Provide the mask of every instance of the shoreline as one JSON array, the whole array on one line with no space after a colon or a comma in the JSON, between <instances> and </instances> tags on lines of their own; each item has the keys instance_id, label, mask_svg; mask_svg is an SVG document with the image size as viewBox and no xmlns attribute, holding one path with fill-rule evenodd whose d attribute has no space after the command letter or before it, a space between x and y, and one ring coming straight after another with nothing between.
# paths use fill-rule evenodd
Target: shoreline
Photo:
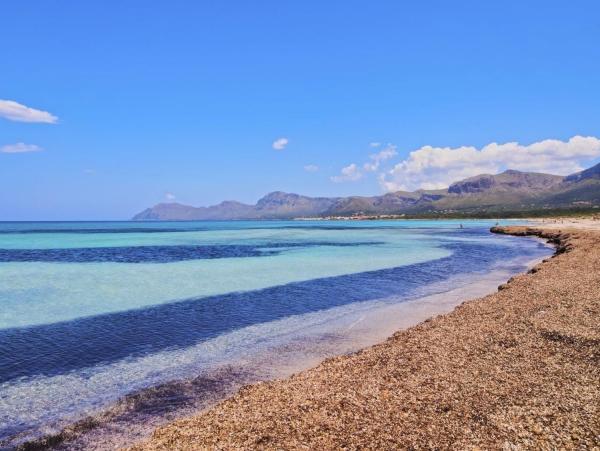
<instances>
[{"instance_id":1,"label":"shoreline","mask_svg":"<svg viewBox=\"0 0 600 451\"><path fill-rule=\"evenodd\" d=\"M199 374L191 379L175 380L134 392L120 399L113 405L67 426L58 432L25 442L20 449L44 449L49 446L57 449L88 448L91 443L102 449L129 446L141 440L147 439L155 428L164 426L173 421L202 413L231 396L244 385L290 377L296 373L316 367L325 359L356 352L385 340L396 331L414 326L435 316L446 314L466 300L485 295L517 273L511 267L519 267L519 272L527 270L542 259L530 261L523 257L519 257L487 272L480 274L470 273L454 276L446 281L430 285L432 292L406 301L370 307L361 312L343 314L351 318L360 315L356 322L352 321L349 326L327 332L320 340L318 335L307 333L306 341L296 339L283 346L273 348L259 357L249 358L242 362L234 361ZM144 409L149 405L158 410L161 402L166 405L185 397L195 397L191 407L185 406L174 411L166 408L159 415L145 416ZM340 323L347 326L350 321L344 320Z\"/></svg>"},{"instance_id":2,"label":"shoreline","mask_svg":"<svg viewBox=\"0 0 600 451\"><path fill-rule=\"evenodd\" d=\"M384 342L351 354L329 359L317 366L285 379L251 385L207 411L156 430L151 439L132 448L137 450L259 447L263 448L338 447L485 446L561 446L572 447L595 443L600 432L599 412L592 402L600 401L600 386L597 374L590 365L600 342L597 332L590 324L596 324L600 292L600 276L586 271L582 260L600 263L600 232L597 227L580 227L576 224L542 224L537 226L510 226L492 229L497 233L540 236L557 244L556 255L500 286L497 293L462 303L450 313L428 319L416 326L397 332ZM577 367L576 375L586 375L582 385L560 373L560 365L540 374L535 358L549 366L549 357L566 358L561 370L569 372ZM559 296L558 308L567 303L576 312L563 325L564 315L555 315L556 306L547 301ZM586 285L564 286L563 274L590 279ZM541 315L553 319L541 336L536 325L546 321ZM551 381L555 391L540 391L540 386L548 388ZM546 356L545 349L552 349L556 355ZM535 324L523 324L523 315ZM501 361L504 365L493 364L492 357ZM518 298L528 297L527 306Z\"/></svg>"}]
</instances>

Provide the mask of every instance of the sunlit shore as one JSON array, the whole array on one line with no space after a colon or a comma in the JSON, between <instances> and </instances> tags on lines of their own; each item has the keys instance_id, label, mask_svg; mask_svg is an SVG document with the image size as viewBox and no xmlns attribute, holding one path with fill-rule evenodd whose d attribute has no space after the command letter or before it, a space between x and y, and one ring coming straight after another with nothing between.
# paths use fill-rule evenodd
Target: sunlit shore
<instances>
[{"instance_id":1,"label":"sunlit shore","mask_svg":"<svg viewBox=\"0 0 600 451\"><path fill-rule=\"evenodd\" d=\"M300 373L288 379L251 386L202 415L179 421L156 431L151 439L135 449L231 449L254 448L268 449L397 448L583 448L596 446L600 427L600 381L597 370L600 336L597 326L600 315L600 264L600 222L588 218L568 221L564 219L543 220L533 227L517 226L498 229L499 233L540 236L557 244L556 255L500 287L497 293L465 303L449 314L436 317L408 330L398 332L385 342L352 355L330 359L314 369Z\"/></svg>"}]
</instances>

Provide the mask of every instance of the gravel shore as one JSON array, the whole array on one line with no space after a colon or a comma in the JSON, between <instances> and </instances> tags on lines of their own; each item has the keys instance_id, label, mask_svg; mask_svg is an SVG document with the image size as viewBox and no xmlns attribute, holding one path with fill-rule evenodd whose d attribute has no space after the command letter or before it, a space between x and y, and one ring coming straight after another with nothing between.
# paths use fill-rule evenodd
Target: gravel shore
<instances>
[{"instance_id":1,"label":"gravel shore","mask_svg":"<svg viewBox=\"0 0 600 451\"><path fill-rule=\"evenodd\" d=\"M138 450L243 449L594 449L600 448L600 230L546 226L496 228L494 232L522 235L536 235L553 241L557 246L557 254L525 274L514 277L494 294L464 303L449 314L436 317L412 328L396 333L386 341L351 355L329 359L315 368L282 380L251 385L203 414L178 421L155 431L151 439L132 448Z\"/></svg>"}]
</instances>

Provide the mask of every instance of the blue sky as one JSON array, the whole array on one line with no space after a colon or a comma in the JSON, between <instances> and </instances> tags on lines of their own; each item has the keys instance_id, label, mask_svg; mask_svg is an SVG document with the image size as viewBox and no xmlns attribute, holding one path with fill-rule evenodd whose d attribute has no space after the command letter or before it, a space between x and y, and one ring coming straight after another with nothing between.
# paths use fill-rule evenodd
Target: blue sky
<instances>
[{"instance_id":1,"label":"blue sky","mask_svg":"<svg viewBox=\"0 0 600 451\"><path fill-rule=\"evenodd\" d=\"M464 2L332 1L328 2L74 1L20 1L2 2L0 93L0 188L0 220L61 219L126 219L145 207L168 200L203 206L229 198L252 203L268 191L281 190L311 195L378 194L386 190L438 187L478 171L496 171L508 167L564 173L597 162L600 152L600 56L600 4L594 1Z\"/></svg>"}]
</instances>

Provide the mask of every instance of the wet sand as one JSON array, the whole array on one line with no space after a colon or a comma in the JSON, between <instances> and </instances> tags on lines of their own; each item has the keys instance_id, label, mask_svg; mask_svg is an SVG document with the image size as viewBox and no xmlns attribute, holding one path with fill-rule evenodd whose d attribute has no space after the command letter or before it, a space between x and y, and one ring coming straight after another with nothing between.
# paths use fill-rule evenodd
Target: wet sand
<instances>
[{"instance_id":1,"label":"wet sand","mask_svg":"<svg viewBox=\"0 0 600 451\"><path fill-rule=\"evenodd\" d=\"M462 304L451 312L396 333L386 341L353 354L328 359L318 366L285 379L251 385L202 414L180 420L156 430L151 439L138 445L133 449L332 449L336 448L399 449L445 448L462 449L592 449L600 445L600 236L600 227L562 223L550 225L538 223L535 228L522 226L497 228L496 233L542 236L557 245L557 254L524 274L514 277L494 294Z\"/></svg>"}]
</instances>

